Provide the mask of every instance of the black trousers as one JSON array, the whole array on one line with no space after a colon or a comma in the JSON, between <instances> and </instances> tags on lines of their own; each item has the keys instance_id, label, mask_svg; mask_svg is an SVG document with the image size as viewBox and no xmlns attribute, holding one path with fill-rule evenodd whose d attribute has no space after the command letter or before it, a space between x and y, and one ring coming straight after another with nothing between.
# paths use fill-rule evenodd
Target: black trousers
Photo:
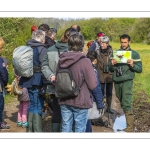
<instances>
[{"instance_id":1,"label":"black trousers","mask_svg":"<svg viewBox=\"0 0 150 150\"><path fill-rule=\"evenodd\" d=\"M104 96L109 97L112 96L113 83L101 83L101 90L102 90L102 93ZM105 91L105 89L107 90ZM105 93L106 92L106 93Z\"/></svg>"},{"instance_id":2,"label":"black trousers","mask_svg":"<svg viewBox=\"0 0 150 150\"><path fill-rule=\"evenodd\" d=\"M60 105L58 103L58 99L56 98L54 94L52 94L51 97L53 100L53 112L52 119L52 123L61 123L61 112Z\"/></svg>"}]
</instances>

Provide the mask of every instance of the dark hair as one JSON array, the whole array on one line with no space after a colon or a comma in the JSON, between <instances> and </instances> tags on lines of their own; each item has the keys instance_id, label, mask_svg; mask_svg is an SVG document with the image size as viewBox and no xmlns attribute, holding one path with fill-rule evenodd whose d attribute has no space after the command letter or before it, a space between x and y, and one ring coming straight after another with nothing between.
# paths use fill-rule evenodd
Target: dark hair
<instances>
[{"instance_id":1,"label":"dark hair","mask_svg":"<svg viewBox=\"0 0 150 150\"><path fill-rule=\"evenodd\" d=\"M63 43L67 43L68 41L68 39L70 35L72 32L76 32L76 30L72 28L67 28L69 29L65 29L67 30L65 31L63 36L61 38L61 42Z\"/></svg>"},{"instance_id":2,"label":"dark hair","mask_svg":"<svg viewBox=\"0 0 150 150\"><path fill-rule=\"evenodd\" d=\"M39 29L46 32L47 34L47 32L50 28L49 25L45 24L41 24L38 28Z\"/></svg>"},{"instance_id":3,"label":"dark hair","mask_svg":"<svg viewBox=\"0 0 150 150\"><path fill-rule=\"evenodd\" d=\"M81 30L80 26L76 25L72 25L71 28L73 28L78 32L82 31Z\"/></svg>"},{"instance_id":4,"label":"dark hair","mask_svg":"<svg viewBox=\"0 0 150 150\"><path fill-rule=\"evenodd\" d=\"M74 51L78 52L81 51L82 52L83 51L84 43L84 39L83 35L79 32L73 32L75 33L71 33L70 36L68 40L68 50L70 51Z\"/></svg>"},{"instance_id":5,"label":"dark hair","mask_svg":"<svg viewBox=\"0 0 150 150\"><path fill-rule=\"evenodd\" d=\"M128 34L124 34L120 36L120 40L123 39L127 38L129 42L131 40L130 36Z\"/></svg>"},{"instance_id":6,"label":"dark hair","mask_svg":"<svg viewBox=\"0 0 150 150\"><path fill-rule=\"evenodd\" d=\"M93 51L89 51L91 52L88 52L86 56L87 56L87 59L88 57L91 61L92 63L96 58L97 60L97 52Z\"/></svg>"},{"instance_id":7,"label":"dark hair","mask_svg":"<svg viewBox=\"0 0 150 150\"><path fill-rule=\"evenodd\" d=\"M52 30L57 34L57 29L53 28L49 28Z\"/></svg>"}]
</instances>

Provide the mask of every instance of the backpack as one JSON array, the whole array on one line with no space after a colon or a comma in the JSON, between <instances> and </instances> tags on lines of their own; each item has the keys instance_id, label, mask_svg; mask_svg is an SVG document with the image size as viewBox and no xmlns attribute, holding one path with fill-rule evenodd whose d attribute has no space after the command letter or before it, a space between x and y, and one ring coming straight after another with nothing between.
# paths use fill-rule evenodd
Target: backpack
<instances>
[{"instance_id":1,"label":"backpack","mask_svg":"<svg viewBox=\"0 0 150 150\"><path fill-rule=\"evenodd\" d=\"M13 55L12 62L13 66L15 69L16 74L19 76L26 77L30 77L32 76L34 72L41 72L41 68L39 66L39 60L35 60L38 58L39 59L38 49L36 48L37 47L33 48L29 46L21 46L19 47L18 47L14 50Z\"/></svg>"},{"instance_id":2,"label":"backpack","mask_svg":"<svg viewBox=\"0 0 150 150\"><path fill-rule=\"evenodd\" d=\"M14 68L15 68L15 71L18 76L29 77L31 77L33 74L33 49L29 46L22 46L15 48L15 49L13 53L12 63Z\"/></svg>"},{"instance_id":3,"label":"backpack","mask_svg":"<svg viewBox=\"0 0 150 150\"><path fill-rule=\"evenodd\" d=\"M80 91L84 81L82 83L80 87L77 85L73 77L72 70L71 72L70 67L81 59L85 58L85 56L82 56L79 60L74 63L68 68L62 69L62 68L57 71L56 75L55 90L55 96L58 98L64 99L68 99L77 97Z\"/></svg>"}]
</instances>

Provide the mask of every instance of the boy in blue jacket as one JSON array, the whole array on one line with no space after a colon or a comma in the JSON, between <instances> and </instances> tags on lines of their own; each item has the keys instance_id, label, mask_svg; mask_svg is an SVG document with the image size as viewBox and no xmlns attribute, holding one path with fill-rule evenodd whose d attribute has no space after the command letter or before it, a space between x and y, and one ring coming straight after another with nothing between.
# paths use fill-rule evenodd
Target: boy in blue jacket
<instances>
[{"instance_id":1,"label":"boy in blue jacket","mask_svg":"<svg viewBox=\"0 0 150 150\"><path fill-rule=\"evenodd\" d=\"M87 54L87 59L88 57L91 61L93 65L94 70L97 75L97 78L98 82L97 87L93 90L91 92L93 97L93 101L95 101L97 105L97 109L102 109L104 107L103 104L102 99L103 101L103 95L101 90L100 77L96 68L97 60L97 53L94 51L89 52ZM86 128L86 132L92 132L92 129L91 120L88 120L87 123Z\"/></svg>"},{"instance_id":2,"label":"boy in blue jacket","mask_svg":"<svg viewBox=\"0 0 150 150\"><path fill-rule=\"evenodd\" d=\"M4 87L7 85L8 81L8 72L6 68L6 65L3 58L0 56L0 129L9 129L9 126L5 123L4 123L3 119L4 103ZM4 41L0 36L0 53L1 53L3 48L4 42Z\"/></svg>"}]
</instances>

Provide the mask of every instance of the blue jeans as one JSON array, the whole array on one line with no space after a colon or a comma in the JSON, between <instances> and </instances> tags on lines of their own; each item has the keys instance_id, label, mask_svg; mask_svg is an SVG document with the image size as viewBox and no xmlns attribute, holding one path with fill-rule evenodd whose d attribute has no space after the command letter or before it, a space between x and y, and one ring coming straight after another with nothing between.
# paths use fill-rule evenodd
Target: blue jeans
<instances>
[{"instance_id":1,"label":"blue jeans","mask_svg":"<svg viewBox=\"0 0 150 150\"><path fill-rule=\"evenodd\" d=\"M88 115L88 109L79 108L67 105L60 105L61 109L62 121L62 132L72 132L72 128L73 122L74 120L75 126L75 132L85 132L86 128L87 119Z\"/></svg>"},{"instance_id":2,"label":"blue jeans","mask_svg":"<svg viewBox=\"0 0 150 150\"><path fill-rule=\"evenodd\" d=\"M28 88L28 91L30 100L29 107L28 111L33 113L34 114L42 114L42 110L44 102L43 98L39 96L39 89L35 88Z\"/></svg>"},{"instance_id":3,"label":"blue jeans","mask_svg":"<svg viewBox=\"0 0 150 150\"><path fill-rule=\"evenodd\" d=\"M3 115L4 105L4 101L3 92L0 92L0 122L4 121L3 120Z\"/></svg>"}]
</instances>

